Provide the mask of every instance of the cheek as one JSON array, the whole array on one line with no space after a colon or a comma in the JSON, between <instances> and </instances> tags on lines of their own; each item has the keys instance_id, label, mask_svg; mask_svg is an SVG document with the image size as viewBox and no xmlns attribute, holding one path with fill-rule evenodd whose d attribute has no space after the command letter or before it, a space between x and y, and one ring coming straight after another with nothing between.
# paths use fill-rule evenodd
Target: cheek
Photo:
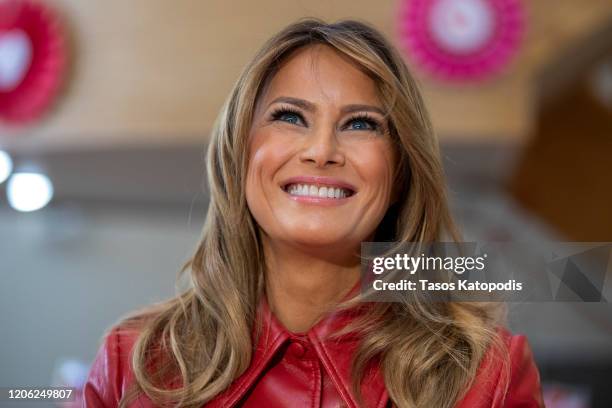
<instances>
[{"instance_id":1,"label":"cheek","mask_svg":"<svg viewBox=\"0 0 612 408\"><path fill-rule=\"evenodd\" d=\"M260 131L252 134L249 146L249 156L247 174L247 179L257 178L263 174L274 172L283 162L286 155L287 147L280 136L272 131Z\"/></svg>"},{"instance_id":2,"label":"cheek","mask_svg":"<svg viewBox=\"0 0 612 408\"><path fill-rule=\"evenodd\" d=\"M249 152L245 191L248 204L252 211L256 207L261 206L261 200L264 200L269 189L277 186L273 181L275 175L277 171L285 162L289 148L280 136L274 132L261 130L252 134L250 139Z\"/></svg>"},{"instance_id":3,"label":"cheek","mask_svg":"<svg viewBox=\"0 0 612 408\"><path fill-rule=\"evenodd\" d=\"M393 176L396 164L396 160L394 152L390 144L385 141L376 141L362 147L356 155L357 170L362 178L370 186L379 193L377 198L387 200L391 195L391 191L393 187Z\"/></svg>"}]
</instances>

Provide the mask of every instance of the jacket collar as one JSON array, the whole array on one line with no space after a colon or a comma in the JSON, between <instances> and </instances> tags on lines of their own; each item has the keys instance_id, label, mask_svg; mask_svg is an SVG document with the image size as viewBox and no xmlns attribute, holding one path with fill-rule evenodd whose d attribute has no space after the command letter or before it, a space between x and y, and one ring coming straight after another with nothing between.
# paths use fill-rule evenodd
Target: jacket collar
<instances>
[{"instance_id":1,"label":"jacket collar","mask_svg":"<svg viewBox=\"0 0 612 408\"><path fill-rule=\"evenodd\" d=\"M301 334L290 333L273 314L264 295L261 300L257 312L257 322L262 325L250 366L229 388L216 398L207 406L214 407L231 407L235 406L255 382L272 358L285 342L292 340L309 341L326 372L346 404L351 408L359 406L356 398L351 389L351 362L359 340L352 332L335 340L328 337L344 327L358 316L365 308L330 313L311 328L308 332ZM384 407L388 401L388 397L382 376L376 363L365 371L361 386L362 395L366 407ZM342 300L348 299L357 293L360 287L359 281L348 294Z\"/></svg>"}]
</instances>

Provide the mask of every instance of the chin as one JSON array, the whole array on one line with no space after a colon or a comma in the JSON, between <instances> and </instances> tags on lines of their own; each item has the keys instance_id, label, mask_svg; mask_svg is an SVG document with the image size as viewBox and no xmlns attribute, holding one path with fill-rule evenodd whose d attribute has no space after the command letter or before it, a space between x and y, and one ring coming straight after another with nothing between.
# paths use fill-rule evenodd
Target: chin
<instances>
[{"instance_id":1,"label":"chin","mask_svg":"<svg viewBox=\"0 0 612 408\"><path fill-rule=\"evenodd\" d=\"M352 242L356 245L360 245L359 237L355 227L358 222L353 220L354 217L342 217L343 219L337 216L316 216L314 213L307 216L295 216L291 214L282 214L284 215L276 218L277 223L277 234L278 238L286 242L293 242L304 245L326 245L341 248Z\"/></svg>"},{"instance_id":2,"label":"chin","mask_svg":"<svg viewBox=\"0 0 612 408\"><path fill-rule=\"evenodd\" d=\"M339 230L332 231L328 228L322 228L318 229L310 228L300 228L288 231L284 234L282 240L305 248L319 248L323 247L328 250L334 250L342 248L351 242L355 241L355 245L359 245L359 242L357 241L347 233L346 234Z\"/></svg>"},{"instance_id":3,"label":"chin","mask_svg":"<svg viewBox=\"0 0 612 408\"><path fill-rule=\"evenodd\" d=\"M300 246L309 247L324 247L328 249L332 249L338 247L346 242L345 240L332 237L320 236L293 236L287 240Z\"/></svg>"}]
</instances>

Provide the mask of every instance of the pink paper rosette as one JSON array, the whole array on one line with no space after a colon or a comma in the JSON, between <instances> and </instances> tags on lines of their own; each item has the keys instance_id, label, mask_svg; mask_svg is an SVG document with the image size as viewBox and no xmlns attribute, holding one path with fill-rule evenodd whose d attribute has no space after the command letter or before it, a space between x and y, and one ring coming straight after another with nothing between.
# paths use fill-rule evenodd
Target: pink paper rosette
<instances>
[{"instance_id":1,"label":"pink paper rosette","mask_svg":"<svg viewBox=\"0 0 612 408\"><path fill-rule=\"evenodd\" d=\"M400 41L411 61L438 79L457 82L481 80L497 73L507 65L520 46L525 26L525 13L520 0L404 0L399 15L399 29Z\"/></svg>"}]
</instances>

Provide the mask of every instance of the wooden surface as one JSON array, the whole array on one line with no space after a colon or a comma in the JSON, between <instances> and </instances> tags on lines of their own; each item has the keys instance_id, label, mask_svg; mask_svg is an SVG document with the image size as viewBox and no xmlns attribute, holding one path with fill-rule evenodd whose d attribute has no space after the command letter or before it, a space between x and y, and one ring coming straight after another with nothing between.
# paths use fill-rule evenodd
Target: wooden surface
<instances>
[{"instance_id":1,"label":"wooden surface","mask_svg":"<svg viewBox=\"0 0 612 408\"><path fill-rule=\"evenodd\" d=\"M0 126L0 148L21 153L126 146L204 144L211 124L241 69L265 39L282 27L300 17L315 16L331 21L343 18L354 18L368 20L395 41L397 1L329 0L290 1L270 0L249 1L153 0L114 0L94 1L72 0L48 0L64 16L69 29L73 52L73 60L69 81L54 109L40 123L26 128L14 129ZM601 0L536 0L524 2L529 5L529 31L523 48L508 70L497 78L479 86L449 86L432 81L418 73L437 131L443 141L524 141L533 127L535 95L534 75L562 50L583 45L580 40L597 27L610 21L612 2Z\"/></svg>"},{"instance_id":2,"label":"wooden surface","mask_svg":"<svg viewBox=\"0 0 612 408\"><path fill-rule=\"evenodd\" d=\"M594 97L585 78L543 110L537 129L537 137L526 144L510 184L510 191L521 205L553 227L569 241L585 242L596 241L610 242L612 238L612 190L610 160L612 153L612 112Z\"/></svg>"}]
</instances>

